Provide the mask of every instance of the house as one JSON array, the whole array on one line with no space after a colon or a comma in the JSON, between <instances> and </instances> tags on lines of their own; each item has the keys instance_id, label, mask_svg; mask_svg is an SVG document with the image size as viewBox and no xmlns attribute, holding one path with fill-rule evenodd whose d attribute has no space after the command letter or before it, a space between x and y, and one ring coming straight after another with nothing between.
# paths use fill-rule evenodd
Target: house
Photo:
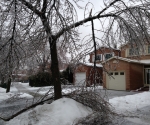
<instances>
[{"instance_id":1,"label":"house","mask_svg":"<svg viewBox=\"0 0 150 125\"><path fill-rule=\"evenodd\" d=\"M94 83L98 84L102 84L102 80L103 66L101 65L101 61L102 62L114 56L120 56L120 50L115 49L106 47L103 46L103 47L98 48L96 51L96 67L94 70L94 62L95 56L94 51L90 53L89 52L90 57L89 61L91 62L87 63L79 63L75 66L74 75L74 84L77 85L84 85L82 84L89 86L93 84Z\"/></svg>"},{"instance_id":2,"label":"house","mask_svg":"<svg viewBox=\"0 0 150 125\"><path fill-rule=\"evenodd\" d=\"M96 62L99 63L100 63L107 60L108 59L114 56L120 56L120 50L108 47L103 46L99 48L96 50ZM95 56L95 52L94 51L90 53L90 63L94 63Z\"/></svg>"},{"instance_id":3,"label":"house","mask_svg":"<svg viewBox=\"0 0 150 125\"><path fill-rule=\"evenodd\" d=\"M89 86L93 84L95 81L98 85L98 83L101 84L102 82L102 65L100 64L96 64L96 69L94 69L94 64L92 63L78 63L75 68L74 77L74 84L77 85L82 86L84 85ZM94 82L94 78L96 78L95 80Z\"/></svg>"},{"instance_id":4,"label":"house","mask_svg":"<svg viewBox=\"0 0 150 125\"><path fill-rule=\"evenodd\" d=\"M128 44L127 44L121 47L121 57L115 56L103 62L103 66L108 72L109 73L103 72L103 79L104 87L108 88L106 89L121 90L135 90L145 86L149 86L150 84L150 45L146 44L142 46L141 47L141 48L138 47L133 45L132 47Z\"/></svg>"}]
</instances>

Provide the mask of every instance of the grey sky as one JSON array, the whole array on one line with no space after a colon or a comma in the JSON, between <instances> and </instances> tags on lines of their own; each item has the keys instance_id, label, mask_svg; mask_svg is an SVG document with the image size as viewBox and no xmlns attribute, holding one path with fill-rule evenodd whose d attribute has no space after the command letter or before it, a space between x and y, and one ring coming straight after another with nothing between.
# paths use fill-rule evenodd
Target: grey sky
<instances>
[{"instance_id":1,"label":"grey sky","mask_svg":"<svg viewBox=\"0 0 150 125\"><path fill-rule=\"evenodd\" d=\"M94 15L94 14L102 9L103 6L104 8L103 0L88 0L90 1L86 0L84 2L80 2L80 4L82 7L86 7L86 5L89 1L88 7L87 5L88 10L87 8L85 12L84 11L85 10L77 9L78 15L78 20L80 20L84 19L84 13L85 13L85 17L89 16L89 12L92 8L92 15ZM81 35L81 39L82 38L87 35L91 34L92 30L91 32L91 25L90 27L91 23L89 23L91 22L87 23L82 26L80 26L79 31L81 33L80 37ZM98 26L99 21L98 23L98 21L94 21L94 25L97 26ZM91 1L92 4L90 4Z\"/></svg>"}]
</instances>

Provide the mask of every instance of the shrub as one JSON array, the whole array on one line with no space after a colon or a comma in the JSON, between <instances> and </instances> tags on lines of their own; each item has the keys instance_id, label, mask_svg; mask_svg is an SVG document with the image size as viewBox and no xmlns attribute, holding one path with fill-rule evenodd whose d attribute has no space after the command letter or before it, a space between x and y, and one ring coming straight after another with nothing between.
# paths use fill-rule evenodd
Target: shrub
<instances>
[{"instance_id":1,"label":"shrub","mask_svg":"<svg viewBox=\"0 0 150 125\"><path fill-rule=\"evenodd\" d=\"M40 72L35 75L30 76L29 79L29 84L32 88L33 86L36 87L48 86L52 85L52 77L51 73L47 72Z\"/></svg>"},{"instance_id":2,"label":"shrub","mask_svg":"<svg viewBox=\"0 0 150 125\"><path fill-rule=\"evenodd\" d=\"M60 81L64 84L74 83L73 82L73 74L71 69L68 65L67 69L60 73L60 76L62 80Z\"/></svg>"},{"instance_id":3,"label":"shrub","mask_svg":"<svg viewBox=\"0 0 150 125\"><path fill-rule=\"evenodd\" d=\"M1 87L6 89L7 87L7 83L2 83L4 84L0 84L0 88Z\"/></svg>"}]
</instances>

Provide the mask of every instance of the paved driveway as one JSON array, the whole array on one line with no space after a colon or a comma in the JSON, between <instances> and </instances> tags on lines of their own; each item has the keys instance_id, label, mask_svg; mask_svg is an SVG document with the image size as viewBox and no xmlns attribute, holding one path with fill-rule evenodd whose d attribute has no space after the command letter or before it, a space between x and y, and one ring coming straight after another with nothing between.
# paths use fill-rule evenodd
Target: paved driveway
<instances>
[{"instance_id":1,"label":"paved driveway","mask_svg":"<svg viewBox=\"0 0 150 125\"><path fill-rule=\"evenodd\" d=\"M111 99L117 97L129 95L131 95L136 94L141 92L126 91L122 91L110 90L96 90L96 91L100 92L102 97L106 97L107 99Z\"/></svg>"}]
</instances>

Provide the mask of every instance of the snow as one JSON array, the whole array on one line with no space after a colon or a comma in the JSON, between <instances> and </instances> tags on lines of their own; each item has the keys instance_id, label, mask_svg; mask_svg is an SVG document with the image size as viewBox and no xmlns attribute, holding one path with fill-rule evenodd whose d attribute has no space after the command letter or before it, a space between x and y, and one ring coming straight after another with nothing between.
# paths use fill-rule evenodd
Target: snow
<instances>
[{"instance_id":1,"label":"snow","mask_svg":"<svg viewBox=\"0 0 150 125\"><path fill-rule=\"evenodd\" d=\"M146 64L150 64L150 59L146 60L140 60L141 63Z\"/></svg>"},{"instance_id":2,"label":"snow","mask_svg":"<svg viewBox=\"0 0 150 125\"><path fill-rule=\"evenodd\" d=\"M0 92L5 93L6 91L6 89L0 87Z\"/></svg>"},{"instance_id":3,"label":"snow","mask_svg":"<svg viewBox=\"0 0 150 125\"><path fill-rule=\"evenodd\" d=\"M134 111L135 111L143 107L149 106L150 104L150 97L149 99L150 95L150 92L144 92L140 93L133 95L124 96L120 97L116 97L112 99L109 100L110 103L117 111L122 112L131 111L129 112Z\"/></svg>"},{"instance_id":4,"label":"snow","mask_svg":"<svg viewBox=\"0 0 150 125\"><path fill-rule=\"evenodd\" d=\"M109 62L107 61L114 59L115 59L124 61L133 63L146 64L144 65L150 64L150 59L144 60L130 59L116 56L114 56L112 57L107 60L101 63Z\"/></svg>"},{"instance_id":5,"label":"snow","mask_svg":"<svg viewBox=\"0 0 150 125\"><path fill-rule=\"evenodd\" d=\"M94 64L95 63L84 63L80 62L76 65L83 64L81 65L92 66L93 68ZM96 67L104 67L100 64L96 64Z\"/></svg>"},{"instance_id":6,"label":"snow","mask_svg":"<svg viewBox=\"0 0 150 125\"><path fill-rule=\"evenodd\" d=\"M94 66L94 63L82 63L88 66ZM100 64L96 64L96 67L104 67Z\"/></svg>"},{"instance_id":7,"label":"snow","mask_svg":"<svg viewBox=\"0 0 150 125\"><path fill-rule=\"evenodd\" d=\"M27 93L18 92L17 88L12 84L10 90L10 92L6 93L6 89L0 87L0 102L4 100L6 100L14 96L18 97L19 98L33 98L33 96Z\"/></svg>"},{"instance_id":8,"label":"snow","mask_svg":"<svg viewBox=\"0 0 150 125\"><path fill-rule=\"evenodd\" d=\"M72 125L76 123L80 118L85 117L93 112L90 108L86 107L80 103L79 103L72 99L67 98L63 98L58 100L57 100L50 104L46 104L40 105L33 109L23 113L20 115L9 121L6 125L26 125L30 124L35 125L33 124L40 125L60 125L61 122L61 125ZM140 109L145 107L150 106L150 101L149 96L150 98L150 92L148 91L146 92L137 92L137 94L124 96L112 98L113 99L109 99L109 102L115 111L119 113L124 113L122 114L128 115L131 113L136 113L134 112L138 111L142 110ZM15 86L12 86L14 91L9 93L5 93L6 89L0 88L0 101L7 99L13 96L17 91L15 91ZM139 118L129 118L128 116L127 120L132 122L136 124L146 125L150 124L145 123L144 121ZM72 86L72 87L65 88L65 86L63 86L62 92L66 94L74 91L79 88L77 88ZM24 83L18 83L16 84L21 85L25 88L29 90L36 90L40 88L38 87L39 88L33 87L35 88L30 87L28 84ZM26 93L20 92L18 93L20 98L34 98L29 94L31 93ZM48 88L51 88L49 87L43 87L41 93L47 92ZM95 89L103 89L101 85ZM91 90L91 87L86 89Z\"/></svg>"},{"instance_id":9,"label":"snow","mask_svg":"<svg viewBox=\"0 0 150 125\"><path fill-rule=\"evenodd\" d=\"M25 93L19 93L19 96L17 97L22 98L33 98L33 96L29 94Z\"/></svg>"},{"instance_id":10,"label":"snow","mask_svg":"<svg viewBox=\"0 0 150 125\"><path fill-rule=\"evenodd\" d=\"M2 101L12 97L14 94L12 93L6 93L6 89L0 87L0 101Z\"/></svg>"},{"instance_id":11,"label":"snow","mask_svg":"<svg viewBox=\"0 0 150 125\"><path fill-rule=\"evenodd\" d=\"M88 115L92 113L92 111L90 108L86 107L80 103L79 103L72 99L67 98L63 98L58 100L57 100L50 104L45 104L41 106L38 106L32 110L31 110L20 115L8 122L6 125L27 125L31 124L42 125L73 125L79 119L82 117L86 117Z\"/></svg>"}]
</instances>

